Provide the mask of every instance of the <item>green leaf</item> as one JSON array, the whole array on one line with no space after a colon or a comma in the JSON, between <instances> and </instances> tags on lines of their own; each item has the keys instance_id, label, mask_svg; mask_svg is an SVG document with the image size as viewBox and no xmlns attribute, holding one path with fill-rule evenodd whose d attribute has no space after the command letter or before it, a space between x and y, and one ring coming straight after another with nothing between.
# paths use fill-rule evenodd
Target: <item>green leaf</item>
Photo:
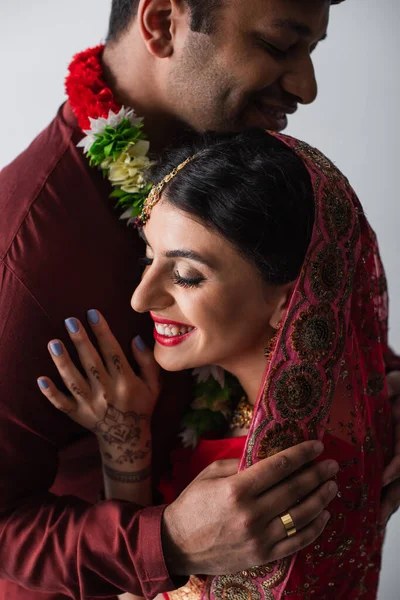
<instances>
[{"instance_id":1,"label":"green leaf","mask_svg":"<svg viewBox=\"0 0 400 600\"><path fill-rule=\"evenodd\" d=\"M105 146L104 151L105 157L109 158L108 157L110 156L113 149L113 142L112 142Z\"/></svg>"}]
</instances>

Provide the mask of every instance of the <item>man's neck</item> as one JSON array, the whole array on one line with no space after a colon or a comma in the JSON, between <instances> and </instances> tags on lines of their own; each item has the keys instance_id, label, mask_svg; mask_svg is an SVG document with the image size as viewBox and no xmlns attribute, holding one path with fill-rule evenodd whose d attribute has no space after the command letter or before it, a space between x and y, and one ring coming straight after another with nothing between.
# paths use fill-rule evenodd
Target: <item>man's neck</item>
<instances>
[{"instance_id":1,"label":"man's neck","mask_svg":"<svg viewBox=\"0 0 400 600\"><path fill-rule=\"evenodd\" d=\"M123 38L118 44L106 45L103 55L103 62L104 76L114 95L117 102L124 106L133 108L137 115L144 118L144 127L151 145L151 153L159 154L165 147L180 143L191 134L182 122L173 115L169 113L167 107L163 106L160 100L154 76L154 65L148 63L153 59L141 47L130 44L127 38Z\"/></svg>"}]
</instances>

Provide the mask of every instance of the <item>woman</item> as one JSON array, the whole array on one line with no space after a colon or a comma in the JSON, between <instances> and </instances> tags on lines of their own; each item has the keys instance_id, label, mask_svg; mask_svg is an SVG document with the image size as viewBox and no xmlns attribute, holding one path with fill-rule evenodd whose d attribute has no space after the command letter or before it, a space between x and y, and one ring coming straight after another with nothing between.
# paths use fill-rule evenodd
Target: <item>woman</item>
<instances>
[{"instance_id":1,"label":"woman","mask_svg":"<svg viewBox=\"0 0 400 600\"><path fill-rule=\"evenodd\" d=\"M137 337L132 349L142 369L140 380L133 374L100 314L92 310L88 314L109 372L107 372L81 326L74 318L66 323L88 376L87 382L67 357L60 340L50 343L51 356L73 395L71 399L57 391L52 381L40 377L39 384L51 402L98 435L104 464L106 497L123 498L145 504L151 502L149 472L151 446L148 422L160 388L157 363L169 371L215 364L239 381L245 397L237 396L235 384L229 380L231 402L236 402L230 428L210 434L202 420L208 413L229 414L224 392L213 396L211 404L201 391L184 422L203 434L195 450L174 453L175 475L171 483L166 476L160 487L170 501L205 467L218 458L241 457L241 469L305 439L324 439L325 455L339 462L338 485L328 489L330 520L317 542L292 556L236 574L206 579L196 576L182 589L164 596L171 599L194 598L276 599L284 595L294 599L375 599L383 537L378 525L382 472L391 455L390 415L385 384L384 355L387 349L387 292L375 238L346 179L323 155L301 142L282 136L250 131L239 135L214 137L173 152L155 174L161 182L150 194L141 216L141 234L147 245L144 276L132 299L133 310L150 313L155 323L155 360ZM299 511L307 500L280 517L287 536L295 536ZM123 474L134 462L137 468L135 482ZM329 514L325 510L319 517L327 521Z\"/></svg>"}]
</instances>

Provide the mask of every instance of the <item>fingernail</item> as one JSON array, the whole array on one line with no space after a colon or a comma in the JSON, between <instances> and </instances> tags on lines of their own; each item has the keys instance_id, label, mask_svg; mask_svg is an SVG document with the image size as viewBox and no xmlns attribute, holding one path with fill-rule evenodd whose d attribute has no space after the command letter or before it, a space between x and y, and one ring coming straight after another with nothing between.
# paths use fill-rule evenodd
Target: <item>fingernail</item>
<instances>
[{"instance_id":1,"label":"fingernail","mask_svg":"<svg viewBox=\"0 0 400 600\"><path fill-rule=\"evenodd\" d=\"M91 309L87 311L87 317L90 324L95 325L99 323L100 319L98 312L94 309Z\"/></svg>"},{"instance_id":2,"label":"fingernail","mask_svg":"<svg viewBox=\"0 0 400 600\"><path fill-rule=\"evenodd\" d=\"M58 342L51 342L50 345L50 349L53 355L54 355L57 357L61 356L63 353L63 349L61 343L57 341Z\"/></svg>"},{"instance_id":3,"label":"fingernail","mask_svg":"<svg viewBox=\"0 0 400 600\"><path fill-rule=\"evenodd\" d=\"M331 516L329 512L328 511L324 511L322 514L322 517L323 521L328 522Z\"/></svg>"},{"instance_id":4,"label":"fingernail","mask_svg":"<svg viewBox=\"0 0 400 600\"><path fill-rule=\"evenodd\" d=\"M135 337L133 341L138 350L142 352L143 351L146 349L146 346L140 335L139 335Z\"/></svg>"},{"instance_id":5,"label":"fingernail","mask_svg":"<svg viewBox=\"0 0 400 600\"><path fill-rule=\"evenodd\" d=\"M316 454L318 455L322 453L324 449L324 447L323 443L319 441L315 441L313 444L313 447Z\"/></svg>"},{"instance_id":6,"label":"fingernail","mask_svg":"<svg viewBox=\"0 0 400 600\"><path fill-rule=\"evenodd\" d=\"M40 388L44 390L47 390L49 387L49 385L46 379L39 378L37 381Z\"/></svg>"},{"instance_id":7,"label":"fingernail","mask_svg":"<svg viewBox=\"0 0 400 600\"><path fill-rule=\"evenodd\" d=\"M78 321L74 318L69 318L65 320L65 324L67 328L70 333L75 334L79 331L79 325Z\"/></svg>"}]
</instances>

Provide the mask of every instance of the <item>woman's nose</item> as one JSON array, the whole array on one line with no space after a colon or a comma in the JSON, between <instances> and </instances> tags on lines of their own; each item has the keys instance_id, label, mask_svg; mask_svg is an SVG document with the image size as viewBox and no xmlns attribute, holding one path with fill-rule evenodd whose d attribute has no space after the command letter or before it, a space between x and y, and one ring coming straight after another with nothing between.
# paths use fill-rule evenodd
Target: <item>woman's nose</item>
<instances>
[{"instance_id":1,"label":"woman's nose","mask_svg":"<svg viewBox=\"0 0 400 600\"><path fill-rule=\"evenodd\" d=\"M162 277L152 275L150 270L143 276L142 280L134 292L131 299L131 305L134 311L141 313L147 312L151 310L162 309L166 308L174 302L172 297L165 288Z\"/></svg>"}]
</instances>

